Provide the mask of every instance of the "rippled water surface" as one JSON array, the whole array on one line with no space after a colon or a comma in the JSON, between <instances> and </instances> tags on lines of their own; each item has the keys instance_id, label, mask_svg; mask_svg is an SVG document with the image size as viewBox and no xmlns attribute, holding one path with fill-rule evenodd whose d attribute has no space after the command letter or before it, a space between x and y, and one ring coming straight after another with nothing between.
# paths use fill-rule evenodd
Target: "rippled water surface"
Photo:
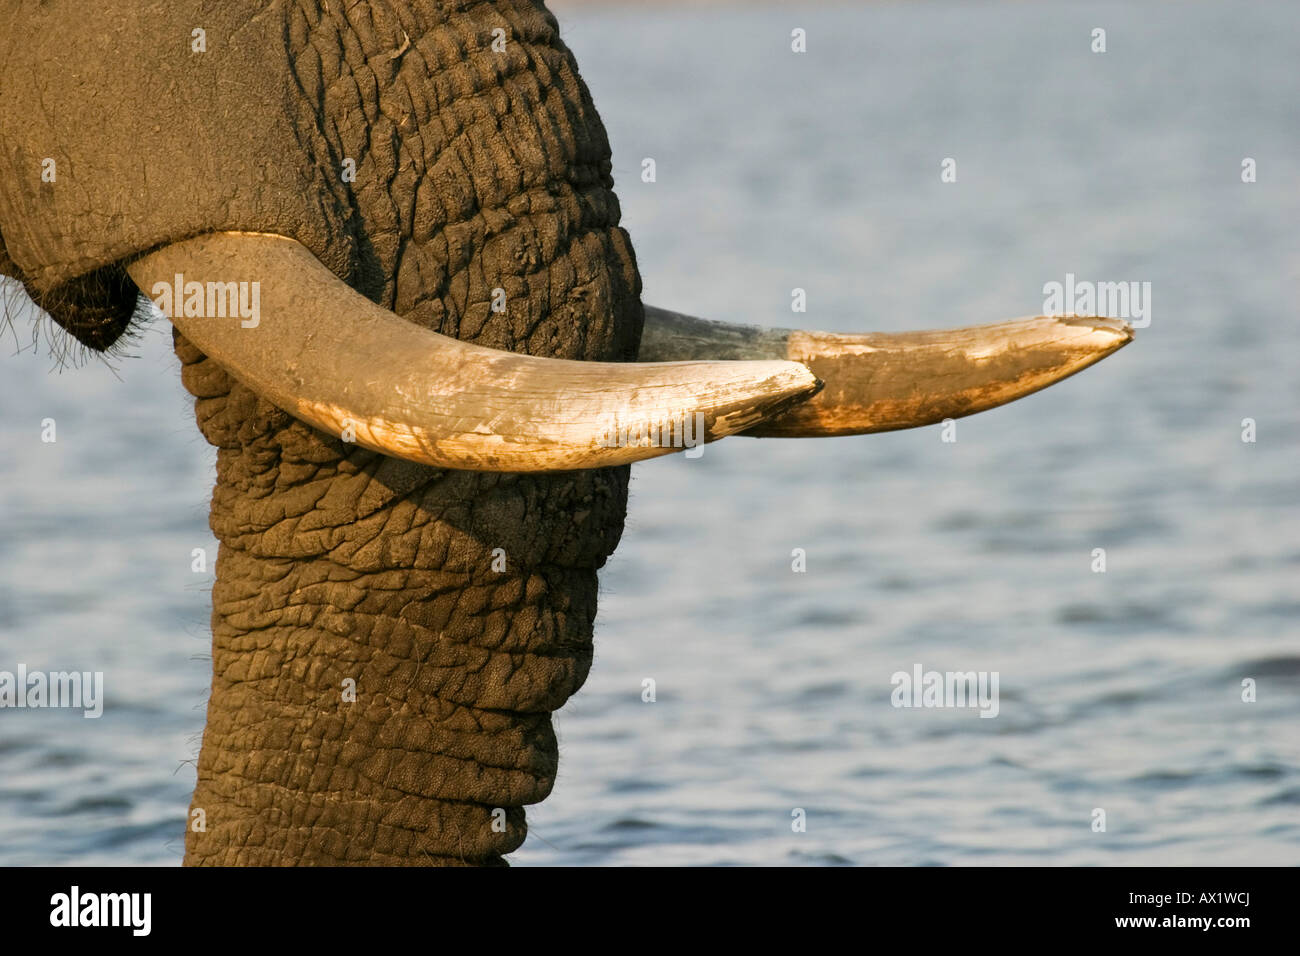
<instances>
[{"instance_id":1,"label":"rippled water surface","mask_svg":"<svg viewBox=\"0 0 1300 956\"><path fill-rule=\"evenodd\" d=\"M724 319L837 330L914 329L988 322L1041 310L1043 283L1065 277L1152 282L1152 323L1127 350L1043 394L958 423L956 443L942 443L939 428L823 442L728 440L702 456L637 465L625 539L604 573L595 667L583 691L557 715L562 768L552 797L529 812L531 834L516 863L693 864L1292 864L1300 862L1300 330L1300 126L1300 12L1291 4L913 4L833 8L576 11L562 21L614 142L616 180L651 302ZM208 576L191 573L191 549L215 547L205 524L214 454L197 434L165 327L152 326L114 375L101 365L54 374L44 353L0 356L0 668L104 670L109 676L107 711L97 722L59 711L0 711L0 863L178 863L208 680ZM890 675L913 668L1000 673L1000 714L892 708ZM808 290L808 315L790 315L792 288ZM793 27L808 30L808 54L788 51ZM57 419L58 443L39 443L41 419ZM1089 52L1093 27L1107 29L1107 54ZM1242 157L1257 160L1258 183L1240 182ZM944 157L957 159L957 183L939 182ZM641 182L642 158L656 159L657 182ZM790 571L794 548L807 552L807 573ZM1092 573L1093 549L1106 549L1107 573ZM1256 421L1258 441L1242 443L1242 419ZM1241 702L1244 678L1256 681L1258 701ZM793 809L806 811L807 832L791 832ZM1092 832L1093 809L1106 810L1107 832Z\"/></svg>"}]
</instances>

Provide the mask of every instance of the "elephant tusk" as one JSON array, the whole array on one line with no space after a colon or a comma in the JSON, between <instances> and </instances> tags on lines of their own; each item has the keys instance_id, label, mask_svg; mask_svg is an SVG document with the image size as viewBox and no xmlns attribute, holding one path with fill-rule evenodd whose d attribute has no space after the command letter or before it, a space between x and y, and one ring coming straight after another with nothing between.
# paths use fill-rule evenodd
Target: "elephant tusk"
<instances>
[{"instance_id":1,"label":"elephant tusk","mask_svg":"<svg viewBox=\"0 0 1300 956\"><path fill-rule=\"evenodd\" d=\"M859 434L917 427L990 409L1047 387L1101 360L1133 340L1133 329L1120 319L1039 316L981 326L909 333L842 334L753 327L703 320L647 305L640 357L649 361L717 359L787 359L804 363L826 386L817 396L749 430L746 434L761 437L820 437Z\"/></svg>"},{"instance_id":2,"label":"elephant tusk","mask_svg":"<svg viewBox=\"0 0 1300 956\"><path fill-rule=\"evenodd\" d=\"M332 273L297 241L268 233L213 233L170 245L130 263L129 275L188 339L259 395L310 425L378 452L441 468L507 472L557 471L614 466L661 455L747 430L817 392L821 385L806 367L789 361L642 363L587 362L540 358L475 346L424 329L371 302Z\"/></svg>"}]
</instances>

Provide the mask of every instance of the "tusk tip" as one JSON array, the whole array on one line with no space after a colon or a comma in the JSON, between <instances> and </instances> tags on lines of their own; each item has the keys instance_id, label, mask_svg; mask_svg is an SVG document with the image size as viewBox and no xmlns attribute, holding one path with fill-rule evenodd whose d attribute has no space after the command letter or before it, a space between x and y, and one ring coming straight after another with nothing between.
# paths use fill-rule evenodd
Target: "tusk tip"
<instances>
[{"instance_id":1,"label":"tusk tip","mask_svg":"<svg viewBox=\"0 0 1300 956\"><path fill-rule=\"evenodd\" d=\"M1097 333L1098 345L1108 345L1112 348L1119 348L1135 339L1135 328L1128 322L1120 319L1100 316L1067 315L1050 317L1060 324L1077 328L1087 328Z\"/></svg>"},{"instance_id":2,"label":"tusk tip","mask_svg":"<svg viewBox=\"0 0 1300 956\"><path fill-rule=\"evenodd\" d=\"M825 382L816 376L809 366L800 362L790 361L783 363L791 367L789 371L789 384L780 391L787 406L802 403L814 397L825 388Z\"/></svg>"},{"instance_id":3,"label":"tusk tip","mask_svg":"<svg viewBox=\"0 0 1300 956\"><path fill-rule=\"evenodd\" d=\"M809 400L822 391L826 384L804 363L784 360L744 363L754 367L762 377L761 381L755 382L757 396L753 410L764 420L783 414L790 409Z\"/></svg>"},{"instance_id":4,"label":"tusk tip","mask_svg":"<svg viewBox=\"0 0 1300 956\"><path fill-rule=\"evenodd\" d=\"M794 383L791 388L797 391L801 398L811 398L822 390L825 386L824 381L818 378L806 364L798 362L789 362L793 369Z\"/></svg>"}]
</instances>

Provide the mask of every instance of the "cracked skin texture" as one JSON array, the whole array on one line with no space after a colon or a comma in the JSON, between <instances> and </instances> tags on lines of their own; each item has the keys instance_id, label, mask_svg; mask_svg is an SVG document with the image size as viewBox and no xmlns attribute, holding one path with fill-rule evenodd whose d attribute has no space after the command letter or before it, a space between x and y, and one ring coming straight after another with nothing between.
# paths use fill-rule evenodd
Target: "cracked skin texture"
<instances>
[{"instance_id":1,"label":"cracked skin texture","mask_svg":"<svg viewBox=\"0 0 1300 956\"><path fill-rule=\"evenodd\" d=\"M0 109L0 262L75 338L104 349L124 330L136 301L123 302L122 262L188 236L226 229L282 233L298 240L355 289L413 322L477 344L538 355L589 360L634 359L641 329L640 280L612 187L608 138L551 14L535 1L140 2L109 13L66 0L20 0L0 61L11 88ZM524 841L524 806L545 798L554 783L558 754L549 715L582 685L591 663L598 569L618 543L625 511L628 468L546 475L499 475L435 470L368 452L313 430L256 396L177 334L175 344L201 432L219 450L210 524L220 543L213 594L213 680L192 808L204 809L207 830L187 833L188 865L495 864ZM40 182L41 158L57 159L58 182ZM189 49L194 28L205 28L208 53ZM497 287L508 294L505 313L490 310ZM490 49L497 28L507 35L505 53ZM355 160L355 182L340 178L345 159ZM347 678L356 680L356 702L342 699ZM506 571L493 570L495 548L505 552Z\"/></svg>"}]
</instances>

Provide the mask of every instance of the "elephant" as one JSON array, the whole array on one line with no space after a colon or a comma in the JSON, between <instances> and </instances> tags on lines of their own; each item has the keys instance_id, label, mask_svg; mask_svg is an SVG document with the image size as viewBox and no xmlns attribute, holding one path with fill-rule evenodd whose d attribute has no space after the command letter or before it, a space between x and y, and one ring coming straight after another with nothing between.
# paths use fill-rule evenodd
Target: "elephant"
<instances>
[{"instance_id":1,"label":"elephant","mask_svg":"<svg viewBox=\"0 0 1300 956\"><path fill-rule=\"evenodd\" d=\"M947 331L846 335L717 323L642 304L639 269L614 190L610 144L590 93L543 0L153 0L88 7L72 0L14 0L0 45L0 268L73 340L93 352L114 352L156 308L167 317L200 432L218 451L209 522L219 544L212 598L212 680L185 845L186 865L502 865L527 836L524 808L548 796L558 768L551 714L582 686L592 663L598 573L622 536L631 463L732 436L829 437L915 427L975 413L1032 393L1100 360L1132 340L1128 324L1103 317L1047 316Z\"/></svg>"}]
</instances>

